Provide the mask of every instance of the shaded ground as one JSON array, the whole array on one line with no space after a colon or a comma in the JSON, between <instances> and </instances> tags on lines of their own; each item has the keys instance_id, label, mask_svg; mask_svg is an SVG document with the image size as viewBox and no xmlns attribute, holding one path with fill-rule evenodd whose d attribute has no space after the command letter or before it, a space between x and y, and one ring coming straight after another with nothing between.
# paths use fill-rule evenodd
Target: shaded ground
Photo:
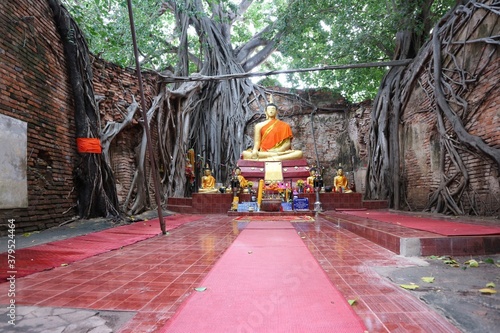
<instances>
[{"instance_id":1,"label":"shaded ground","mask_svg":"<svg viewBox=\"0 0 500 333\"><path fill-rule=\"evenodd\" d=\"M11 325L5 321L0 321L0 333L22 332L23 333L109 333L116 332L128 321L135 315L136 312L89 310L54 307L18 306L16 310L15 326ZM7 318L8 312L7 308L1 308L0 313L1 318Z\"/></svg>"},{"instance_id":2,"label":"shaded ground","mask_svg":"<svg viewBox=\"0 0 500 333\"><path fill-rule=\"evenodd\" d=\"M32 232L16 235L16 249L20 249L33 246L55 241L83 235L131 223L131 222L140 221L156 218L158 215L156 211L150 211L123 219L98 218L87 220L81 220L77 219L69 221L62 225L41 231ZM6 244L9 237L5 236L0 238L0 240ZM164 211L164 217L173 214L172 212ZM0 249L0 253L4 251L4 249Z\"/></svg>"},{"instance_id":3,"label":"shaded ground","mask_svg":"<svg viewBox=\"0 0 500 333\"><path fill-rule=\"evenodd\" d=\"M460 264L458 268L445 263L444 259L423 258L423 266L416 267L400 268L395 267L391 268L385 267L376 269L378 273L398 285L416 283L420 288L407 291L441 313L451 321L464 332L475 333L498 332L500 325L500 294L480 294L479 289L485 288L486 284L493 282L496 286L496 290L500 290L500 267L490 263L490 259L500 266L500 254L494 255L476 256L471 258L479 262L479 267L474 268L464 264L470 257L456 257L452 258ZM422 277L434 277L434 283L427 283L421 280Z\"/></svg>"}]
</instances>

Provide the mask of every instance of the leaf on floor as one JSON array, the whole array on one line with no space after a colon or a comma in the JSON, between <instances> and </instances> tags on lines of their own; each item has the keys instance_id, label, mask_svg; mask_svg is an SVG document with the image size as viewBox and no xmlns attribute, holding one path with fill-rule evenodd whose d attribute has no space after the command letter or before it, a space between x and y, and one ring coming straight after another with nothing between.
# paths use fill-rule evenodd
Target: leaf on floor
<instances>
[{"instance_id":1,"label":"leaf on floor","mask_svg":"<svg viewBox=\"0 0 500 333\"><path fill-rule=\"evenodd\" d=\"M479 264L476 260L472 259L469 260L464 263L465 265L469 265L469 267L478 267L479 265Z\"/></svg>"},{"instance_id":2,"label":"leaf on floor","mask_svg":"<svg viewBox=\"0 0 500 333\"><path fill-rule=\"evenodd\" d=\"M495 294L498 292L494 289L490 288L483 288L479 290L482 294L486 294L491 295L491 294Z\"/></svg>"},{"instance_id":3,"label":"leaf on floor","mask_svg":"<svg viewBox=\"0 0 500 333\"><path fill-rule=\"evenodd\" d=\"M353 299L355 300L348 300L349 305L352 306L356 303L357 299Z\"/></svg>"},{"instance_id":4,"label":"leaf on floor","mask_svg":"<svg viewBox=\"0 0 500 333\"><path fill-rule=\"evenodd\" d=\"M460 267L460 264L455 260L451 258L444 260L443 263L448 265L452 267Z\"/></svg>"},{"instance_id":5,"label":"leaf on floor","mask_svg":"<svg viewBox=\"0 0 500 333\"><path fill-rule=\"evenodd\" d=\"M419 286L413 283L409 284L401 284L400 287L401 287L408 290L414 290L419 288Z\"/></svg>"},{"instance_id":6,"label":"leaf on floor","mask_svg":"<svg viewBox=\"0 0 500 333\"><path fill-rule=\"evenodd\" d=\"M195 291L202 292L206 291L207 287L198 287L194 288Z\"/></svg>"},{"instance_id":7,"label":"leaf on floor","mask_svg":"<svg viewBox=\"0 0 500 333\"><path fill-rule=\"evenodd\" d=\"M424 282L429 283L433 283L435 279L434 277L423 277L420 279Z\"/></svg>"},{"instance_id":8,"label":"leaf on floor","mask_svg":"<svg viewBox=\"0 0 500 333\"><path fill-rule=\"evenodd\" d=\"M36 231L32 232L27 232L22 234L22 236L26 237L30 237L32 234L36 234L40 232L39 231Z\"/></svg>"},{"instance_id":9,"label":"leaf on floor","mask_svg":"<svg viewBox=\"0 0 500 333\"><path fill-rule=\"evenodd\" d=\"M486 284L487 289L488 288L492 288L493 290L496 286L494 282L490 282Z\"/></svg>"}]
</instances>

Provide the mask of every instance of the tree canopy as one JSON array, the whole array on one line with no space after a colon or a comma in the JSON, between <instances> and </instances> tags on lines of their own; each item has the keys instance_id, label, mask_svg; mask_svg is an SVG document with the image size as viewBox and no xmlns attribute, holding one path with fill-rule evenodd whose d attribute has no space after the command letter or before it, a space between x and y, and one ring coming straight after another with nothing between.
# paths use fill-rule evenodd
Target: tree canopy
<instances>
[{"instance_id":1,"label":"tree canopy","mask_svg":"<svg viewBox=\"0 0 500 333\"><path fill-rule=\"evenodd\" d=\"M198 72L203 62L201 31L197 31L191 23L185 32L186 43L182 42L183 30L175 21L176 12L195 18L206 17L220 23L225 30L221 32L233 49L244 71L309 68L327 65L339 65L392 60L396 49L396 32L403 30L416 30L426 37L435 21L454 4L456 0L427 1L423 0L403 1L359 0L250 0L232 1L143 0L133 1L134 17L143 67L159 71L176 70L180 45L187 45L189 73ZM126 2L115 0L96 0L90 1L62 0L85 34L92 53L106 60L126 67L134 64ZM322 71L287 75L278 78L282 85L294 88L329 88L356 102L376 95L380 82L387 68L365 68L339 71ZM422 18L421 6L428 6L426 17ZM196 7L192 2L200 2Z\"/></svg>"}]
</instances>

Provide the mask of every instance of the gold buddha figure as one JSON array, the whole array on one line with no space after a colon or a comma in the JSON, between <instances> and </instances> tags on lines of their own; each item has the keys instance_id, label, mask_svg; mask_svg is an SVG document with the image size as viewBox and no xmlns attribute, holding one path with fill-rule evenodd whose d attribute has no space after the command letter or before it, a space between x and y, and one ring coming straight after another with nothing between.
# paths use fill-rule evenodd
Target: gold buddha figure
<instances>
[{"instance_id":1,"label":"gold buddha figure","mask_svg":"<svg viewBox=\"0 0 500 333\"><path fill-rule=\"evenodd\" d=\"M349 189L348 184L348 180L346 176L344 175L342 167L337 170L337 176L334 177L334 187L336 192L350 193L353 191Z\"/></svg>"},{"instance_id":2,"label":"gold buddha figure","mask_svg":"<svg viewBox=\"0 0 500 333\"><path fill-rule=\"evenodd\" d=\"M307 177L306 182L308 186L312 189L314 189L314 181L316 177L316 168L311 168L309 171L311 176Z\"/></svg>"},{"instance_id":3,"label":"gold buddha figure","mask_svg":"<svg viewBox=\"0 0 500 333\"><path fill-rule=\"evenodd\" d=\"M241 169L238 167L236 167L234 171L237 178L239 182L240 186L240 188L245 188L248 186L248 182L245 178L241 173Z\"/></svg>"},{"instance_id":4,"label":"gold buddha figure","mask_svg":"<svg viewBox=\"0 0 500 333\"><path fill-rule=\"evenodd\" d=\"M276 161L301 159L303 155L302 151L291 149L291 142L293 137L290 125L278 119L277 118L278 109L276 105L270 102L266 107L266 120L255 125L254 134L254 144L253 149L244 151L242 154L244 160L271 161Z\"/></svg>"},{"instance_id":5,"label":"gold buddha figure","mask_svg":"<svg viewBox=\"0 0 500 333\"><path fill-rule=\"evenodd\" d=\"M211 170L209 168L205 168L204 173L204 175L201 180L201 187L199 190L200 193L208 193L215 192L219 191L215 188L216 179L212 176Z\"/></svg>"}]
</instances>

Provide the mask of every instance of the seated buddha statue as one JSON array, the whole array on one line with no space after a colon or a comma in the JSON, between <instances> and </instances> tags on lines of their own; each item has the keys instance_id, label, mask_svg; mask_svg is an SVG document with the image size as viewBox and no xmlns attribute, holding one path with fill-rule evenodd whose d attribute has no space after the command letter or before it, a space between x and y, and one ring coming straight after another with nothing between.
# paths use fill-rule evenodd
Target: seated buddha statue
<instances>
[{"instance_id":1,"label":"seated buddha statue","mask_svg":"<svg viewBox=\"0 0 500 333\"><path fill-rule=\"evenodd\" d=\"M215 188L216 179L212 176L211 171L209 168L205 168L204 173L204 175L201 180L201 188L199 189L199 193L210 193L219 191Z\"/></svg>"},{"instance_id":2,"label":"seated buddha statue","mask_svg":"<svg viewBox=\"0 0 500 333\"><path fill-rule=\"evenodd\" d=\"M303 155L302 151L291 149L291 142L293 137L290 125L283 121L277 119L278 110L276 105L270 102L266 107L266 120L255 125L254 134L254 144L253 148L245 151L242 154L244 160L271 161L277 161L301 159Z\"/></svg>"},{"instance_id":3,"label":"seated buddha statue","mask_svg":"<svg viewBox=\"0 0 500 333\"><path fill-rule=\"evenodd\" d=\"M248 182L245 178L241 173L241 169L238 167L236 167L234 171L235 173L235 175L239 182L240 186L240 188L245 188L248 186Z\"/></svg>"},{"instance_id":4,"label":"seated buddha statue","mask_svg":"<svg viewBox=\"0 0 500 333\"><path fill-rule=\"evenodd\" d=\"M311 168L309 171L311 176L307 177L306 182L309 188L314 189L314 181L316 177L316 168Z\"/></svg>"},{"instance_id":5,"label":"seated buddha statue","mask_svg":"<svg viewBox=\"0 0 500 333\"><path fill-rule=\"evenodd\" d=\"M337 176L334 177L334 187L336 192L350 193L353 192L349 189L348 185L348 181L347 177L343 174L343 170L344 169L340 168L337 171Z\"/></svg>"}]
</instances>

